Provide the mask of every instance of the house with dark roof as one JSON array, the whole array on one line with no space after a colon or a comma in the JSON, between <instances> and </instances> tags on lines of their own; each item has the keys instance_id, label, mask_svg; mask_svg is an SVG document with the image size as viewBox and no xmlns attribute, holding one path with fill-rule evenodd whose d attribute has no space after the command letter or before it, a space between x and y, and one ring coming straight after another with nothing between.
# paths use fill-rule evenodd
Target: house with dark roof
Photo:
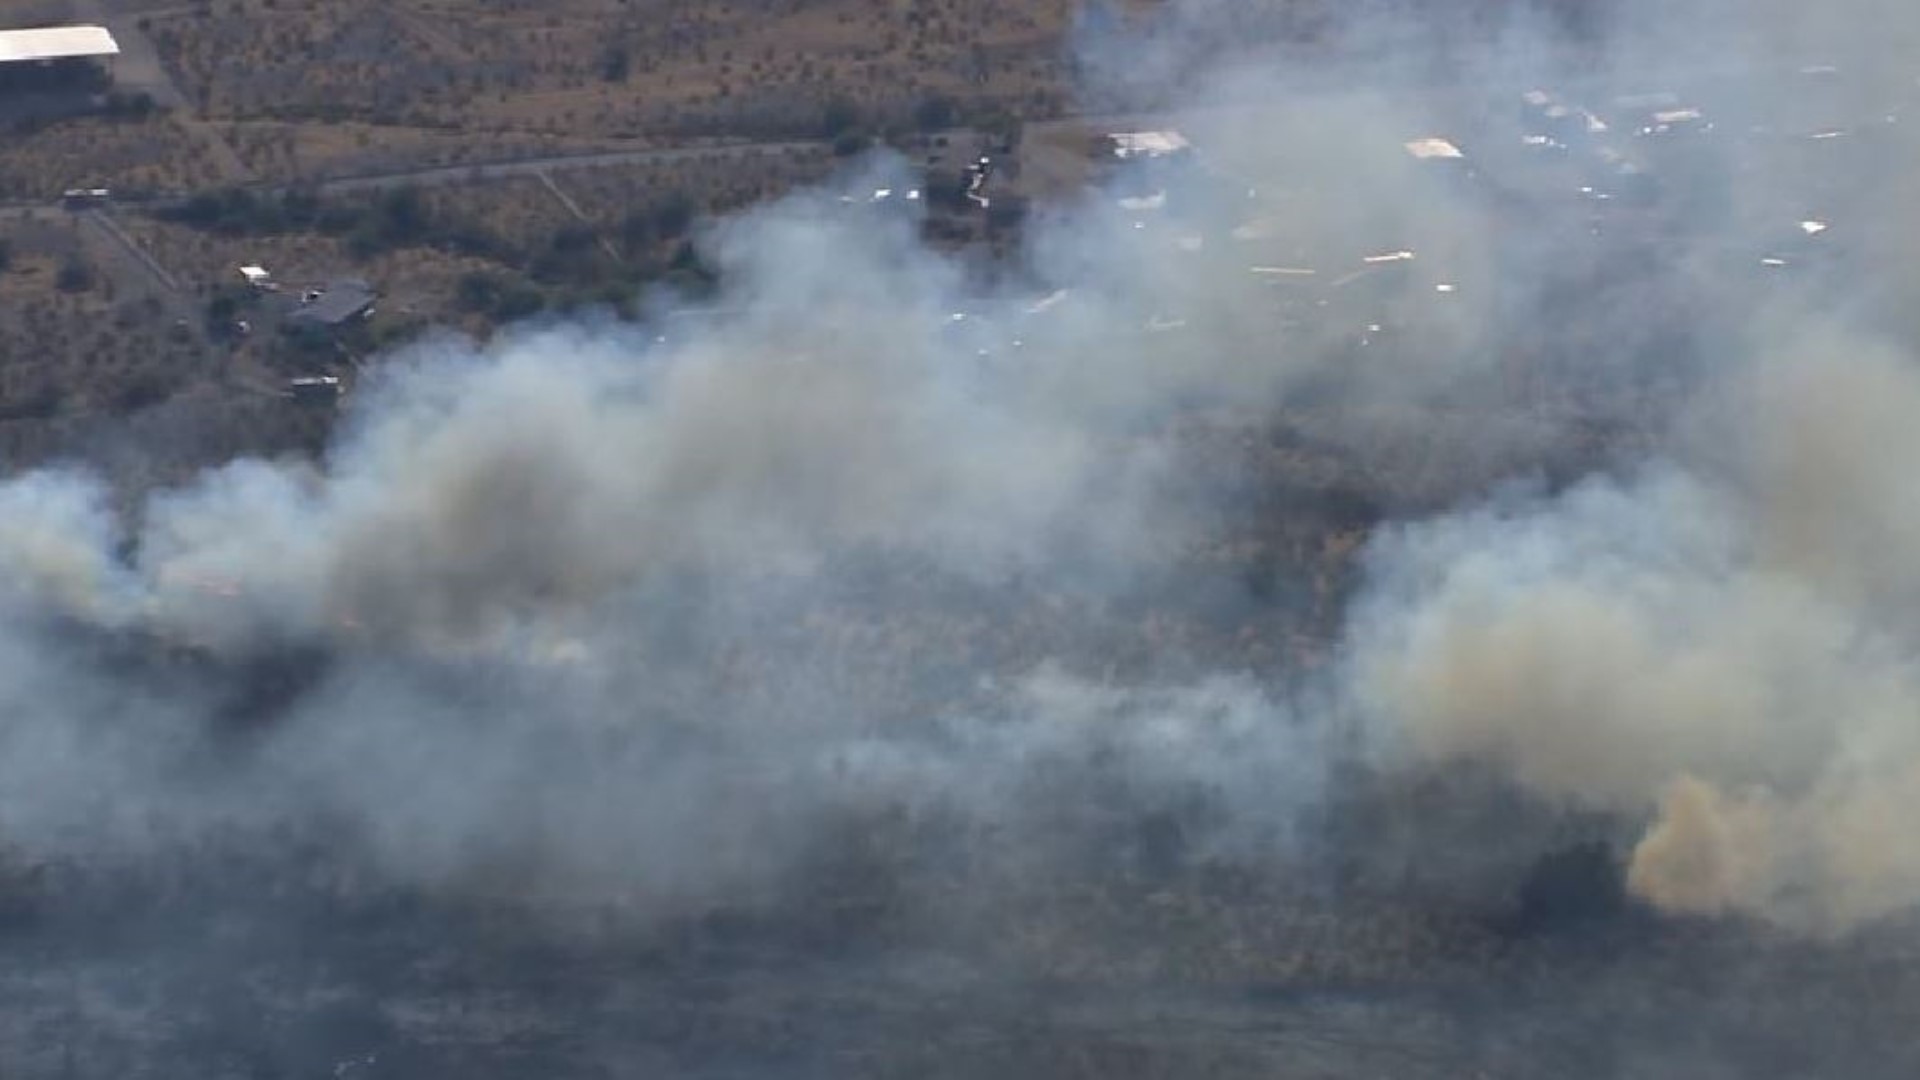
<instances>
[{"instance_id":1,"label":"house with dark roof","mask_svg":"<svg viewBox=\"0 0 1920 1080\"><path fill-rule=\"evenodd\" d=\"M294 306L285 315L284 326L287 332L320 335L336 333L373 313L378 294L367 282L357 279L342 279L300 293Z\"/></svg>"}]
</instances>

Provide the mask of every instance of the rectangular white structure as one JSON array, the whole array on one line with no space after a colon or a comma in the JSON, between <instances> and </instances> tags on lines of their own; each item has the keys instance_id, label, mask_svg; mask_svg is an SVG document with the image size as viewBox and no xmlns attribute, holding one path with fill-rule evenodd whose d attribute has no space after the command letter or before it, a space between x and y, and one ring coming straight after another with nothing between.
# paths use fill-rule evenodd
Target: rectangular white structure
<instances>
[{"instance_id":1,"label":"rectangular white structure","mask_svg":"<svg viewBox=\"0 0 1920 1080\"><path fill-rule=\"evenodd\" d=\"M121 49L108 30L98 25L78 25L74 26L0 31L0 63L39 61L75 58L106 57L118 55Z\"/></svg>"},{"instance_id":2,"label":"rectangular white structure","mask_svg":"<svg viewBox=\"0 0 1920 1080\"><path fill-rule=\"evenodd\" d=\"M1169 156L1191 148L1188 140L1177 131L1157 131L1112 133L1108 135L1115 156L1124 159L1139 157L1153 158Z\"/></svg>"},{"instance_id":3,"label":"rectangular white structure","mask_svg":"<svg viewBox=\"0 0 1920 1080\"><path fill-rule=\"evenodd\" d=\"M1428 137L1405 142L1405 148L1410 155L1419 160L1456 160L1464 158L1463 152L1448 140L1436 137Z\"/></svg>"}]
</instances>

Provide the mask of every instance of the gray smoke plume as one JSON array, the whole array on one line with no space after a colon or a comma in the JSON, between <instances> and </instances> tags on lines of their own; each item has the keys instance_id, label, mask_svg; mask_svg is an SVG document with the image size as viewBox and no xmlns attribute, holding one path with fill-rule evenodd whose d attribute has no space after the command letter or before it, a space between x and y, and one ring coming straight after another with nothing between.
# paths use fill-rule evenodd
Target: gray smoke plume
<instances>
[{"instance_id":1,"label":"gray smoke plume","mask_svg":"<svg viewBox=\"0 0 1920 1080\"><path fill-rule=\"evenodd\" d=\"M1206 298L1206 282L1103 216L1066 216L1037 242L1051 259L1127 250L1108 272L1080 279L1052 318L1034 313L1031 293L982 291L915 239L914 224L850 206L839 194L908 181L883 162L875 171L711 227L706 250L727 283L721 318L630 328L549 324L484 345L441 339L407 350L366 377L334 443L318 463L237 460L181 488L149 492L132 521L115 513L110 490L75 473L34 473L0 486L9 650L8 777L0 827L28 858L133 859L266 835L325 833L400 881L524 900L613 899L645 918L758 896L815 853L831 821L901 812L1047 835L1072 815L1046 777L1105 777L1149 803L1191 784L1268 824L1225 829L1220 844L1267 844L1315 790L1323 756L1277 698L1251 679L1224 674L1188 686L1129 690L1049 640L1071 617L1003 627L1040 645L995 657L993 621L1047 596L1023 595L1033 580L1074 606L1123 592L1139 572L1190 546L1204 520L1186 509L1164 425L1177 402L1219 391L1269 398L1313 361L1251 336L1234 355L1199 337L1149 331L1137 299L1176 281L1190 298ZM129 665L101 637L198 656L184 674ZM247 728L244 751L222 750L221 722Z\"/></svg>"},{"instance_id":2,"label":"gray smoke plume","mask_svg":"<svg viewBox=\"0 0 1920 1080\"><path fill-rule=\"evenodd\" d=\"M703 238L724 283L719 314L644 327L556 323L483 344L440 339L385 359L359 388L322 461L239 461L147 498L130 519L102 482L37 472L0 484L0 837L31 858L161 858L238 836L322 835L389 877L466 894L617 898L643 918L773 892L849 819L954 827L1040 861L1095 812L1205 805L1198 848L1278 859L1357 741L1364 764L1387 776L1469 762L1535 796L1643 825L1628 882L1645 899L1676 912L1737 912L1833 932L1920 901L1920 850L1895 825L1920 793L1913 668L1919 517L1905 481L1920 392L1886 285L1757 315L1729 252L1766 215L1912 221L1897 185L1860 184L1840 196L1776 182L1768 159L1674 154L1683 220L1584 209L1517 215L1513 195L1412 161L1406 144L1479 126L1579 51L1582 86L1684 69L1661 39L1720 42L1748 85L1729 127L1801 96L1791 73L1806 51L1863 73L1868 102L1912 92L1903 53L1883 47L1916 22L1898 9L1845 4L1808 35L1797 9L1663 14L1675 35L1608 20L1612 51L1520 16L1480 32L1432 36L1412 17L1338 18L1331 10L1288 27L1307 46L1198 64L1250 17L1248 5L1175 4L1158 32L1089 29L1090 54L1177 100L1204 166L1121 172L1119 188L1039 209L1018 284L980 284L970 266L924 247L914 225L867 194L913 180L875 161L836 185L711 225ZM1201 607L1217 582L1182 562L1233 509L1177 443L1181 419L1233 406L1260 419L1300 409L1369 481L1426 469L1500 474L1572 436L1562 419L1591 412L1636 431L1621 460L1575 483L1492 497L1480 475L1428 485L1468 507L1380 530L1340 641L1338 673L1297 706L1299 672L1155 669L1175 651L1150 614L1125 664L1110 647L1148 586ZM1866 237L1854 249L1873 282L1909 281L1908 243ZM1117 201L1144 174L1172 212L1150 217ZM1902 161L1898 124L1858 134ZM1342 284L1289 292L1304 268ZM1475 110L1462 87L1483 86L1498 103ZM126 658L182 650L180 666Z\"/></svg>"}]
</instances>

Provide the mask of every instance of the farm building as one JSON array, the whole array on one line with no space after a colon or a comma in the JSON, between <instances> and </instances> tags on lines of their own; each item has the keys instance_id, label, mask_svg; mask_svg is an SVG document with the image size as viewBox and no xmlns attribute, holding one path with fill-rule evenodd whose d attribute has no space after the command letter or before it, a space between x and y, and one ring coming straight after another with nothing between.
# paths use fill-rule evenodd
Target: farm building
<instances>
[{"instance_id":1,"label":"farm building","mask_svg":"<svg viewBox=\"0 0 1920 1080\"><path fill-rule=\"evenodd\" d=\"M111 83L113 58L120 54L120 47L107 29L93 24L41 28L0 30L0 94L56 93L103 90Z\"/></svg>"}]
</instances>

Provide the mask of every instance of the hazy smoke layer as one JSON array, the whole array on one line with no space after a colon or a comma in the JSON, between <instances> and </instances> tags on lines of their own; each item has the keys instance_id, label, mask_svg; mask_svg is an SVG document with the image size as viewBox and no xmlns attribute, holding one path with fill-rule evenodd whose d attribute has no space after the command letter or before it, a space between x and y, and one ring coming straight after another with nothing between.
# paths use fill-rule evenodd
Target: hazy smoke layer
<instances>
[{"instance_id":1,"label":"hazy smoke layer","mask_svg":"<svg viewBox=\"0 0 1920 1080\"><path fill-rule=\"evenodd\" d=\"M1163 289L1197 299L1241 267L1173 263L1123 222L1075 213L1046 228L1041 259L1080 265L1069 297L1040 316L1029 288L1006 294L964 283L958 265L921 247L914 222L839 197L908 181L884 169L713 227L707 249L728 284L719 317L664 316L653 328L562 325L516 333L485 347L451 339L411 349L368 377L324 462L235 461L182 488L151 493L135 521L117 519L107 489L78 474L37 473L0 485L6 754L0 757L0 830L29 858L136 858L235 837L327 834L404 881L532 899L616 898L644 916L717 901L748 903L826 845L835 821L942 820L1033 850L1168 801L1233 806L1217 844L1275 843L1317 785L1323 760L1298 723L1252 679L1224 674L1191 686L1125 690L1045 663L1082 648L1005 653L991 624L1043 599L1024 586L1104 598L1191 543L1199 526L1157 430L1181 403L1227 392L1265 398L1323 359L1256 333L1229 352L1214 339L1149 330L1138 299ZM162 647L190 650L191 662L140 659Z\"/></svg>"},{"instance_id":2,"label":"hazy smoke layer","mask_svg":"<svg viewBox=\"0 0 1920 1080\"><path fill-rule=\"evenodd\" d=\"M1403 145L1472 110L1433 85L1487 85L1501 109L1597 27L1557 27L1533 11L1435 39L1410 20L1198 2L1172 6L1172 47L1107 24L1087 30L1107 68L1190 94L1207 167L1153 177L1166 213L1147 217L1103 195L1040 210L1015 285L982 285L870 192L913 182L887 166L713 227L705 242L726 286L715 317L663 316L645 330L584 323L412 348L368 378L324 462L239 461L148 500L132 522L85 476L42 472L0 484L0 837L35 858L138 857L238 835L323 834L401 880L522 897L618 896L650 914L773 889L849 821L881 821L1031 855L1164 807L1209 824L1196 847L1274 858L1353 744L1377 771L1488 763L1531 794L1646 824L1629 871L1635 893L1674 912L1744 912L1815 932L1837 930L1920 902L1920 848L1899 824L1920 806L1919 674L1920 508L1906 470L1920 453L1920 376L1864 290L1819 318L1754 314L1756 290L1724 282L1752 215L1835 196L1776 186L1763 162L1678 157L1667 175L1697 219L1550 206L1411 163ZM1251 412L1306 406L1357 445L1355 417L1383 405L1461 418L1478 455L1523 405L1540 425L1587 409L1648 427L1672 410L1677 429L1643 434L1662 450L1549 494L1524 492L1377 533L1325 709L1290 708L1296 671L1217 672L1175 685L1102 669L1096 612L1156 573L1195 594L1217 582L1164 569L1204 545L1221 509L1168 434L1178 416L1224 401ZM1754 115L1800 92L1774 80L1810 42L1870 69L1866 97L1894 93L1882 35L1805 35L1794 12L1741 22L1702 4L1681 21L1747 66ZM1260 62L1207 72L1192 53L1262 13L1342 59L1300 72ZM1674 68L1623 15L1580 78ZM1345 282L1406 263L1410 313L1359 288L1289 293L1303 265ZM1848 188L1850 213L1912 220L1884 184ZM1862 258L1901 281L1906 263L1863 242ZM1882 123L1871 137L1897 162L1904 137ZM1423 464L1468 456L1438 439ZM1858 29L1871 4L1832 17Z\"/></svg>"}]
</instances>

